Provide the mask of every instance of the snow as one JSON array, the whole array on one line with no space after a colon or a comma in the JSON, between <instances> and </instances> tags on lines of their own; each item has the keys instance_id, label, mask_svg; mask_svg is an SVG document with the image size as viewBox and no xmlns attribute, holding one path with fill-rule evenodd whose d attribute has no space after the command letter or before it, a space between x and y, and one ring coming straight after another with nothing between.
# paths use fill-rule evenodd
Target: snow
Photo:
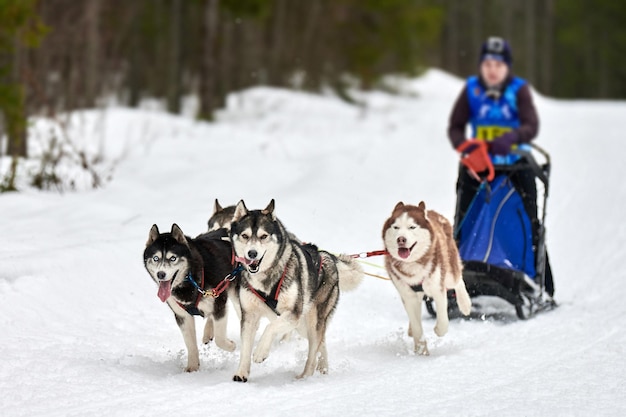
<instances>
[{"instance_id":1,"label":"snow","mask_svg":"<svg viewBox=\"0 0 626 417\"><path fill-rule=\"evenodd\" d=\"M415 356L407 330L408 319L392 283L368 276L356 290L343 294L327 333L330 373L296 381L305 361L307 342L296 336L275 346L265 363L253 364L248 384L231 382L240 354L221 351L213 344L200 347L201 370L195 373L182 372L187 360L183 340L169 309L157 299L157 288L143 268L142 253L152 223L167 231L175 221L188 236L204 232L216 197L224 206L244 199L249 208L262 208L275 197L277 214L293 234L333 252L354 253L382 249L381 228L396 202L425 203L450 218L454 210L457 159L445 136L448 115L463 81L432 69L419 79L397 81L403 94L359 93L364 107L351 106L331 97L260 87L232 95L215 123L202 123L152 110L131 110L118 107L73 113L64 132L79 149L105 156L99 166L106 186L90 190L89 181L76 172L75 192L41 192L30 189L0 196L0 393L1 416L164 416L169 415L346 416L529 416L626 416L626 402L623 398L626 297L626 230L622 203L626 201L622 147L625 102L559 101L534 94L542 123L537 143L551 152L553 164L548 211L548 242L559 308L526 321L517 321L513 307L498 300L485 300L493 311L482 318L452 319L448 335L440 339L433 333L434 320L425 314L425 326L431 357ZM39 136L32 149L45 147L47 122L37 121L32 128ZM239 345L238 323L232 309L227 333ZM382 259L368 258L368 271L383 275Z\"/></svg>"}]
</instances>

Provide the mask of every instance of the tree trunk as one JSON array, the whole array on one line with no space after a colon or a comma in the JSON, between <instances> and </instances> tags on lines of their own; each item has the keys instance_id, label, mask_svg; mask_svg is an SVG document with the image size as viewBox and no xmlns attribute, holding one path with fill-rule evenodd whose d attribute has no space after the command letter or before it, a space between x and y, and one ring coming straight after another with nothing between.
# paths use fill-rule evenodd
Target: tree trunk
<instances>
[{"instance_id":1,"label":"tree trunk","mask_svg":"<svg viewBox=\"0 0 626 417\"><path fill-rule=\"evenodd\" d=\"M287 11L289 0L277 0L274 4L274 8L271 31L271 39L268 51L270 59L268 73L268 81L270 85L279 86L284 85L284 79L283 75L285 72L283 56L285 52L285 34Z\"/></svg>"},{"instance_id":2,"label":"tree trunk","mask_svg":"<svg viewBox=\"0 0 626 417\"><path fill-rule=\"evenodd\" d=\"M84 104L88 106L93 106L96 102L98 94L100 52L100 32L99 27L101 4L101 0L89 0L85 6L85 21L87 42L86 46L85 67L85 90Z\"/></svg>"},{"instance_id":3,"label":"tree trunk","mask_svg":"<svg viewBox=\"0 0 626 417\"><path fill-rule=\"evenodd\" d=\"M202 46L202 51L200 81L200 105L199 118L206 120L211 120L214 111L216 107L215 100L217 79L218 75L216 61L217 55L215 51L216 47L217 33L219 21L219 0L205 0L203 18L202 22L203 26L204 40Z\"/></svg>"},{"instance_id":4,"label":"tree trunk","mask_svg":"<svg viewBox=\"0 0 626 417\"><path fill-rule=\"evenodd\" d=\"M544 0L544 19L543 30L544 38L540 45L541 51L541 87L544 94L550 94L553 92L552 83L553 52L554 32L554 0Z\"/></svg>"},{"instance_id":5,"label":"tree trunk","mask_svg":"<svg viewBox=\"0 0 626 417\"><path fill-rule=\"evenodd\" d=\"M13 60L10 77L6 92L10 97L11 107L4 109L5 123L8 139L7 154L15 157L19 156L23 157L27 157L27 118L25 108L24 92L21 80L21 74L23 53L18 33L14 38Z\"/></svg>"},{"instance_id":6,"label":"tree trunk","mask_svg":"<svg viewBox=\"0 0 626 417\"><path fill-rule=\"evenodd\" d=\"M459 15L459 3L455 0L447 0L448 17L446 27L446 35L444 41L444 50L446 54L446 65L454 74L460 74L459 56L460 52L459 37L459 26L460 22Z\"/></svg>"},{"instance_id":7,"label":"tree trunk","mask_svg":"<svg viewBox=\"0 0 626 417\"><path fill-rule=\"evenodd\" d=\"M536 83L535 63L536 59L535 52L535 33L536 29L534 0L526 0L525 3L525 45L526 45L525 52L525 58L526 78L532 83Z\"/></svg>"},{"instance_id":8,"label":"tree trunk","mask_svg":"<svg viewBox=\"0 0 626 417\"><path fill-rule=\"evenodd\" d=\"M169 49L170 53L168 65L169 65L167 103L168 111L176 114L180 113L181 107L181 98L182 94L181 79L181 35L182 5L181 0L172 0L171 4L170 25L170 34Z\"/></svg>"}]
</instances>

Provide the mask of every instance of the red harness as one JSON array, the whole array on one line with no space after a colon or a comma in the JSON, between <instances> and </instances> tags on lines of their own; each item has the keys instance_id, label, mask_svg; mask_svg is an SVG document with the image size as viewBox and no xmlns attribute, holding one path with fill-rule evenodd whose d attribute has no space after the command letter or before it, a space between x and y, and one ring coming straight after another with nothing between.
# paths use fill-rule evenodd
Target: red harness
<instances>
[{"instance_id":1,"label":"red harness","mask_svg":"<svg viewBox=\"0 0 626 417\"><path fill-rule=\"evenodd\" d=\"M273 310L276 315L280 315L278 311L276 310L278 301L279 294L287 271L287 264L286 264L281 277L279 281L272 291L267 295L260 291L255 290L251 285L245 284L245 288L247 289L260 299L269 307Z\"/></svg>"}]
</instances>

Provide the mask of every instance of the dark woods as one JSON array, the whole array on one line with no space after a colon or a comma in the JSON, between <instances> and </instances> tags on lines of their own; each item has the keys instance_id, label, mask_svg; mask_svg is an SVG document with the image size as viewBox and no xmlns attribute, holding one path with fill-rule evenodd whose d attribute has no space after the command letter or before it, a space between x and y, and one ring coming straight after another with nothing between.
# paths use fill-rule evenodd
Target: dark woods
<instances>
[{"instance_id":1,"label":"dark woods","mask_svg":"<svg viewBox=\"0 0 626 417\"><path fill-rule=\"evenodd\" d=\"M626 18L626 3L606 0L209 0L0 0L0 107L3 121L0 129L11 138L5 152L10 155L25 155L26 115L50 115L62 111L99 106L108 98L132 107L145 98L163 99L169 112L179 113L183 96L196 95L200 103L199 118L210 120L215 109L222 107L228 93L258 84L312 90L329 87L342 94L348 80L357 80L362 88L375 88L381 75L392 73L416 74L421 68L435 66L464 77L476 70L479 43L490 34L509 37L515 54L514 72L529 79L542 94L559 97L626 98L626 32L621 27Z\"/></svg>"}]
</instances>

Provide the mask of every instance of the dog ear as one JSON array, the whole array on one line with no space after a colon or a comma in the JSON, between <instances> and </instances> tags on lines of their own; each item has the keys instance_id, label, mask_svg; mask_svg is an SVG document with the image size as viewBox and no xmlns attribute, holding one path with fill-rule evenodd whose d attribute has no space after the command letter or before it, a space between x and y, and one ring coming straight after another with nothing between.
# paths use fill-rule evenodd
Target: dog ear
<instances>
[{"instance_id":1,"label":"dog ear","mask_svg":"<svg viewBox=\"0 0 626 417\"><path fill-rule=\"evenodd\" d=\"M248 213L248 209L247 209L243 200L240 200L236 206L232 221L235 222L242 218L243 217Z\"/></svg>"},{"instance_id":2,"label":"dog ear","mask_svg":"<svg viewBox=\"0 0 626 417\"><path fill-rule=\"evenodd\" d=\"M426 206L424 202L425 201L420 201L419 205L418 203L418 208L423 211L425 220L428 221L430 221L428 217L428 211L426 210Z\"/></svg>"},{"instance_id":3,"label":"dog ear","mask_svg":"<svg viewBox=\"0 0 626 417\"><path fill-rule=\"evenodd\" d=\"M173 238L179 243L188 246L187 240L183 232L179 226L175 223L172 226L171 233Z\"/></svg>"},{"instance_id":4,"label":"dog ear","mask_svg":"<svg viewBox=\"0 0 626 417\"><path fill-rule=\"evenodd\" d=\"M394 212L403 208L404 208L404 203L401 201L399 201L394 208L393 211Z\"/></svg>"},{"instance_id":5,"label":"dog ear","mask_svg":"<svg viewBox=\"0 0 626 417\"><path fill-rule=\"evenodd\" d=\"M214 214L222 210L224 210L223 209L219 202L217 198L216 197L214 204L214 209L213 214Z\"/></svg>"},{"instance_id":6,"label":"dog ear","mask_svg":"<svg viewBox=\"0 0 626 417\"><path fill-rule=\"evenodd\" d=\"M159 237L160 233L157 225L155 224L154 224L151 229L149 233L149 236L147 241L146 246L148 246L154 242Z\"/></svg>"},{"instance_id":7,"label":"dog ear","mask_svg":"<svg viewBox=\"0 0 626 417\"><path fill-rule=\"evenodd\" d=\"M265 209L260 212L265 215L272 215L272 218L275 219L275 217L273 214L275 203L274 199L273 198Z\"/></svg>"}]
</instances>

